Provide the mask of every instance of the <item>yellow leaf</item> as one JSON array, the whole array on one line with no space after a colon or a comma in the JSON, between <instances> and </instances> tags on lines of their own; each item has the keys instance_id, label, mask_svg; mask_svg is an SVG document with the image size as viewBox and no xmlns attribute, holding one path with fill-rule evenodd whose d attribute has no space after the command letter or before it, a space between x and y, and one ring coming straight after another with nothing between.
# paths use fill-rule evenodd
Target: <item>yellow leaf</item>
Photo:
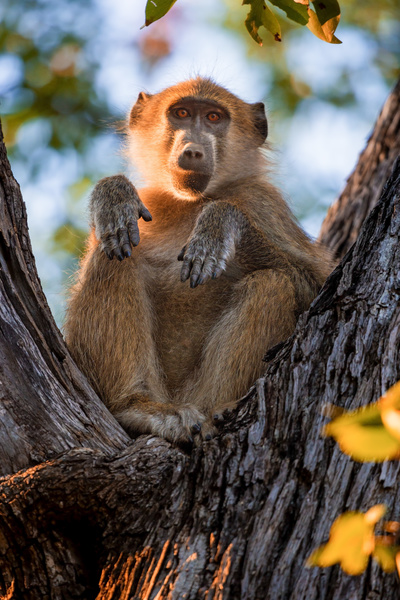
<instances>
[{"instance_id":1,"label":"yellow leaf","mask_svg":"<svg viewBox=\"0 0 400 600\"><path fill-rule=\"evenodd\" d=\"M395 546L384 544L379 544L376 539L375 547L372 555L374 560L379 564L384 571L389 573L395 571L396 567L396 557L400 549L399 546Z\"/></svg>"},{"instance_id":2,"label":"yellow leaf","mask_svg":"<svg viewBox=\"0 0 400 600\"><path fill-rule=\"evenodd\" d=\"M381 410L381 417L385 427L396 439L400 441L400 382L398 382L392 386L380 400Z\"/></svg>"},{"instance_id":3,"label":"yellow leaf","mask_svg":"<svg viewBox=\"0 0 400 600\"><path fill-rule=\"evenodd\" d=\"M372 507L365 513L365 520L368 525L374 525L383 517L386 512L386 507L384 504L380 504Z\"/></svg>"},{"instance_id":4,"label":"yellow leaf","mask_svg":"<svg viewBox=\"0 0 400 600\"><path fill-rule=\"evenodd\" d=\"M355 460L363 462L371 461L377 462L400 457L400 440L395 438L386 428L383 423L381 415L382 407L379 401L357 410L353 411L347 411L337 417L324 427L322 434L334 437L343 452L349 455Z\"/></svg>"},{"instance_id":5,"label":"yellow leaf","mask_svg":"<svg viewBox=\"0 0 400 600\"><path fill-rule=\"evenodd\" d=\"M400 552L398 552L395 558L397 571L399 576L400 576Z\"/></svg>"},{"instance_id":6,"label":"yellow leaf","mask_svg":"<svg viewBox=\"0 0 400 600\"><path fill-rule=\"evenodd\" d=\"M337 518L331 527L330 536L328 543L314 551L309 558L307 562L307 566L312 566L327 567L339 563L344 571L351 575L359 575L364 571L367 565L369 556L371 555L375 548L374 528L376 523L383 515L386 510L385 505L376 505L364 514L360 512L352 511L345 513Z\"/></svg>"},{"instance_id":7,"label":"yellow leaf","mask_svg":"<svg viewBox=\"0 0 400 600\"><path fill-rule=\"evenodd\" d=\"M309 20L307 26L314 35L320 39L329 43L335 44L339 44L343 43L333 34L337 26L340 16L334 19L327 20L322 26L317 15L309 6L308 10Z\"/></svg>"}]
</instances>

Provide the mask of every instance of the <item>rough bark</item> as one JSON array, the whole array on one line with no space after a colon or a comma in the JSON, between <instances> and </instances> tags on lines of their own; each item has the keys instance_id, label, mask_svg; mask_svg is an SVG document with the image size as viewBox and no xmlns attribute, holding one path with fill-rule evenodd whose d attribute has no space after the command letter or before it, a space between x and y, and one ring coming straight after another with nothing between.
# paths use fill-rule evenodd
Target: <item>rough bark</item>
<instances>
[{"instance_id":1,"label":"rough bark","mask_svg":"<svg viewBox=\"0 0 400 600\"><path fill-rule=\"evenodd\" d=\"M400 337L400 247L400 159L380 201L368 217L356 243L330 277L308 312L301 316L294 334L284 345L268 353L265 378L260 379L225 424L219 436L189 453L153 436L143 436L127 445L126 437L89 388L70 360L40 292L28 244L21 250L19 238L27 239L23 210L18 220L10 212L18 194L2 173L1 274L5 290L0 317L0 335L9 340L18 324L20 333L9 349L14 368L2 337L0 347L6 361L3 409L4 415L11 414L11 459L5 433L0 442L9 471L43 462L0 480L0 592L5 598L33 600L40 599L215 599L367 600L399 598L398 576L385 574L374 564L360 577L348 577L338 567L306 569L303 564L312 550L328 538L330 525L339 513L349 509L364 509L383 501L390 507L389 518L400 520L397 498L399 490L399 462L359 465L341 453L333 441L320 438L322 404L328 402L352 408L374 400L400 377L399 347ZM31 419L40 408L41 429ZM24 415L23 428L19 428L19 410ZM30 375L31 386L27 385L23 369ZM40 378L33 376L41 360ZM9 328L10 315L17 315Z\"/></svg>"}]
</instances>

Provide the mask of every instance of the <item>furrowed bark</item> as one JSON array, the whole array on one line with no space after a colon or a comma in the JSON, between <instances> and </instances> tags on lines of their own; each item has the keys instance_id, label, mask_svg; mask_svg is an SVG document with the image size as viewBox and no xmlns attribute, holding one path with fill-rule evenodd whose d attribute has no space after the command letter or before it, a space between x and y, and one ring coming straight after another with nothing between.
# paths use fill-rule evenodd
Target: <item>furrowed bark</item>
<instances>
[{"instance_id":1,"label":"furrowed bark","mask_svg":"<svg viewBox=\"0 0 400 600\"><path fill-rule=\"evenodd\" d=\"M329 278L317 299L299 321L295 333L283 346L268 353L265 378L260 379L227 420L219 436L189 453L153 436L142 436L126 447L126 438L84 382L82 389L75 383L78 376L70 358L64 387L76 400L79 412L67 411L70 394L53 399L59 387L48 387L41 418L47 416L48 432L58 425L59 445L68 450L56 458L53 437L48 448L41 444L42 433L25 423L32 448L41 447L43 463L0 480L0 595L18 600L57 599L196 599L325 600L349 598L356 600L397 599L399 586L397 575L384 573L374 564L360 577L349 577L337 567L305 569L304 562L313 549L328 539L330 527L337 515L346 510L364 510L381 501L389 506L388 519L400 520L399 495L399 463L359 464L342 454L332 440L321 439L320 431L325 420L320 411L326 401L351 409L375 400L399 378L400 297L400 159L379 203L371 212L355 245ZM26 364L35 370L37 357L43 357L43 371L54 376L65 362L54 358L52 333L43 333L37 323L48 316L47 307L26 327L37 351L27 354L26 344L12 346L12 356L27 355ZM19 379L11 385L5 411L20 407ZM31 287L29 269L21 269L19 296L24 297L26 286ZM11 310L25 310L28 303L14 301L1 322L0 334ZM77 434L82 420L82 405L92 427ZM60 406L70 420L63 433L63 416L56 418ZM18 253L18 234L16 240L9 254ZM35 315L36 295L28 313ZM24 461L31 465L35 462L27 452ZM9 468L18 462L12 457Z\"/></svg>"}]
</instances>

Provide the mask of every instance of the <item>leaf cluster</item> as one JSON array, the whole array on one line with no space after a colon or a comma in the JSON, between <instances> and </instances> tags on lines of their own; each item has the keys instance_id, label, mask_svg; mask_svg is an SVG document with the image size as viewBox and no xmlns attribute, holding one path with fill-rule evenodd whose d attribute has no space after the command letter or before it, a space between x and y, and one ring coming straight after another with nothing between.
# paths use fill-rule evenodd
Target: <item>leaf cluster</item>
<instances>
[{"instance_id":1,"label":"leaf cluster","mask_svg":"<svg viewBox=\"0 0 400 600\"><path fill-rule=\"evenodd\" d=\"M365 513L353 511L340 515L332 525L328 543L316 549L308 559L308 566L328 567L338 562L344 571L351 575L359 575L366 569L370 555L386 572L392 572L397 568L400 575L400 523L392 521L383 524L384 535L375 535L375 526L385 513L387 508L383 505L376 505ZM324 410L325 415L333 417L332 421L325 426L322 433L326 436L332 436L339 445L342 451L357 461L366 462L381 462L387 460L400 458L400 382L396 382L377 402L353 411L347 411L335 406L327 405Z\"/></svg>"},{"instance_id":2,"label":"leaf cluster","mask_svg":"<svg viewBox=\"0 0 400 600\"><path fill-rule=\"evenodd\" d=\"M340 7L337 0L318 0L311 2L307 0L270 0L271 4L284 11L288 19L300 25L305 26L318 38L329 43L338 44L342 42L334 35L340 20ZM245 27L255 42L262 46L262 40L259 34L259 30L262 26L269 31L277 42L282 41L281 25L274 11L267 5L265 0L243 0L242 5L249 5L250 9L245 21ZM165 15L177 0L147 0L145 12L145 22L144 26L148 26Z\"/></svg>"}]
</instances>

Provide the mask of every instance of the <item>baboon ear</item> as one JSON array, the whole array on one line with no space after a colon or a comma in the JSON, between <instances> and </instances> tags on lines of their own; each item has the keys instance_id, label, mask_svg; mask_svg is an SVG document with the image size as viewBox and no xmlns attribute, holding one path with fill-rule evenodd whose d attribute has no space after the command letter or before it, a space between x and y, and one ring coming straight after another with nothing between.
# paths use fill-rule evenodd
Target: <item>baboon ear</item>
<instances>
[{"instance_id":1,"label":"baboon ear","mask_svg":"<svg viewBox=\"0 0 400 600\"><path fill-rule=\"evenodd\" d=\"M266 140L268 133L268 125L266 116L265 111L265 105L261 102L250 105L253 113L254 123L257 130L260 134L262 138L262 144Z\"/></svg>"},{"instance_id":2,"label":"baboon ear","mask_svg":"<svg viewBox=\"0 0 400 600\"><path fill-rule=\"evenodd\" d=\"M140 92L136 102L132 108L130 113L129 120L129 126L134 127L138 118L139 118L142 112L144 107L152 95L144 92Z\"/></svg>"}]
</instances>

